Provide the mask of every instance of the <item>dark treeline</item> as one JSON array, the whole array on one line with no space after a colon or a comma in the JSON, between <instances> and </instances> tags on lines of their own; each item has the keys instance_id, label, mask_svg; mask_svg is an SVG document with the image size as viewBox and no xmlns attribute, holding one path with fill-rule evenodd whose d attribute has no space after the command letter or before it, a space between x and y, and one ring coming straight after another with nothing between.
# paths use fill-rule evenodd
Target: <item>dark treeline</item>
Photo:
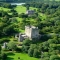
<instances>
[{"instance_id":1,"label":"dark treeline","mask_svg":"<svg viewBox=\"0 0 60 60\"><path fill-rule=\"evenodd\" d=\"M55 8L59 7L60 6L60 2L54 2L54 5L53 2L46 3L42 2L28 2L30 3L26 3L25 6L33 7L37 8L41 8L43 5L47 10L48 7Z\"/></svg>"},{"instance_id":2,"label":"dark treeline","mask_svg":"<svg viewBox=\"0 0 60 60\"><path fill-rule=\"evenodd\" d=\"M50 0L0 0L0 2L50 2ZM55 0L52 0L52 2L55 2Z\"/></svg>"}]
</instances>

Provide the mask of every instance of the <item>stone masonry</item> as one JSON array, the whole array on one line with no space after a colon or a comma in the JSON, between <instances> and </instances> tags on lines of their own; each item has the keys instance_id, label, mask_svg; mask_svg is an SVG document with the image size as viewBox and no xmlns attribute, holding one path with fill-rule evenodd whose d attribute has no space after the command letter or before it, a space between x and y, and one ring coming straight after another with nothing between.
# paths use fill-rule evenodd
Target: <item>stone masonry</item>
<instances>
[{"instance_id":1,"label":"stone masonry","mask_svg":"<svg viewBox=\"0 0 60 60\"><path fill-rule=\"evenodd\" d=\"M22 42L23 40L28 38L28 39L32 40L33 38L36 39L34 38L39 38L39 32L38 27L32 26L28 25L30 26L25 26L25 33L23 34L19 33L15 35L15 38L17 38L19 42Z\"/></svg>"}]
</instances>

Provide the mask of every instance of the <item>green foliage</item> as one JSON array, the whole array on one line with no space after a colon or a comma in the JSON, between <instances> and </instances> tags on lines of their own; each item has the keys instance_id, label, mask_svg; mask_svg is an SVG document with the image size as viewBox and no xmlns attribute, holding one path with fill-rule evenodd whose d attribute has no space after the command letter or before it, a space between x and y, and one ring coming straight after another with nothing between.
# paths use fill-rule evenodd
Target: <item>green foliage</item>
<instances>
[{"instance_id":1,"label":"green foliage","mask_svg":"<svg viewBox=\"0 0 60 60\"><path fill-rule=\"evenodd\" d=\"M50 58L50 60L60 60L60 57L56 55L51 55Z\"/></svg>"},{"instance_id":2,"label":"green foliage","mask_svg":"<svg viewBox=\"0 0 60 60\"><path fill-rule=\"evenodd\" d=\"M12 25L5 27L4 31L6 35L10 35L8 34L12 35L11 34L16 32L15 28L14 30L15 25Z\"/></svg>"},{"instance_id":3,"label":"green foliage","mask_svg":"<svg viewBox=\"0 0 60 60\"><path fill-rule=\"evenodd\" d=\"M51 4L47 3L42 3L32 2L33 3L29 3L24 5L26 7L22 7L21 5L20 9L18 9L19 7L18 5L16 9L15 7L11 9L9 13L8 13L3 10L4 11L0 11L0 37L3 38L4 36L8 36L9 38L9 35L16 35L14 34L20 31L20 30L24 30L26 24L27 25L33 25L38 27L39 29L40 37L41 35L40 41L38 41L38 43L34 40L32 41L28 39L24 40L23 43L22 47L22 51L28 53L28 55L32 57L32 56L37 57L41 57L39 56L43 55L43 60L53 60L54 59L58 57L55 55L59 54L60 50L60 44L59 46L60 42L60 35L59 37L60 31L60 3L59 5L56 1L56 4L53 5L51 2ZM27 5L29 5L30 9L32 7L36 8L35 14L31 16L29 16L25 14L24 13L26 10L25 11ZM18 50L18 49L15 42L9 42L8 45L8 49L14 50ZM0 39L0 43L2 43L11 40L7 38L5 39ZM11 6L7 4L6 6L2 6L6 8L7 6L7 8L11 8ZM43 54L41 54L41 51L43 51ZM23 11L23 14L21 11L22 9ZM32 44L32 43L36 43L37 44ZM19 20L17 19L15 18L19 18ZM20 12L21 14L17 13ZM27 9L29 9L28 6ZM42 2L42 0L40 1ZM38 53L39 51L39 55ZM49 58L50 56L50 59Z\"/></svg>"},{"instance_id":4,"label":"green foliage","mask_svg":"<svg viewBox=\"0 0 60 60\"><path fill-rule=\"evenodd\" d=\"M0 44L4 43L5 42L9 42L11 40L8 38L4 38L0 39Z\"/></svg>"},{"instance_id":5,"label":"green foliage","mask_svg":"<svg viewBox=\"0 0 60 60\"><path fill-rule=\"evenodd\" d=\"M28 55L32 57L32 56L38 58L40 54L40 53L36 44L31 44L29 50L28 51Z\"/></svg>"},{"instance_id":6,"label":"green foliage","mask_svg":"<svg viewBox=\"0 0 60 60\"><path fill-rule=\"evenodd\" d=\"M17 47L15 42L14 41L10 41L7 46L8 46L8 49L14 51L12 50L16 50Z\"/></svg>"},{"instance_id":7,"label":"green foliage","mask_svg":"<svg viewBox=\"0 0 60 60\"><path fill-rule=\"evenodd\" d=\"M29 16L26 14L22 13L18 15L20 19L21 18L27 18Z\"/></svg>"},{"instance_id":8,"label":"green foliage","mask_svg":"<svg viewBox=\"0 0 60 60\"><path fill-rule=\"evenodd\" d=\"M33 55L34 49L30 48L28 51L28 54L31 58Z\"/></svg>"},{"instance_id":9,"label":"green foliage","mask_svg":"<svg viewBox=\"0 0 60 60\"><path fill-rule=\"evenodd\" d=\"M34 49L33 56L34 57L38 58L39 56L39 54L38 49Z\"/></svg>"},{"instance_id":10,"label":"green foliage","mask_svg":"<svg viewBox=\"0 0 60 60\"><path fill-rule=\"evenodd\" d=\"M6 60L7 58L7 54L3 53L1 55L2 60Z\"/></svg>"},{"instance_id":11,"label":"green foliage","mask_svg":"<svg viewBox=\"0 0 60 60\"><path fill-rule=\"evenodd\" d=\"M43 55L45 57L49 57L50 56L49 52L44 52Z\"/></svg>"},{"instance_id":12,"label":"green foliage","mask_svg":"<svg viewBox=\"0 0 60 60\"><path fill-rule=\"evenodd\" d=\"M23 45L22 48L22 52L28 53L29 46Z\"/></svg>"},{"instance_id":13,"label":"green foliage","mask_svg":"<svg viewBox=\"0 0 60 60\"><path fill-rule=\"evenodd\" d=\"M23 41L23 45L29 46L30 45L32 41L28 39L26 39Z\"/></svg>"},{"instance_id":14,"label":"green foliage","mask_svg":"<svg viewBox=\"0 0 60 60\"><path fill-rule=\"evenodd\" d=\"M26 8L26 10L29 10L29 5L27 5Z\"/></svg>"},{"instance_id":15,"label":"green foliage","mask_svg":"<svg viewBox=\"0 0 60 60\"><path fill-rule=\"evenodd\" d=\"M1 55L1 51L2 49L0 44L0 53Z\"/></svg>"}]
</instances>

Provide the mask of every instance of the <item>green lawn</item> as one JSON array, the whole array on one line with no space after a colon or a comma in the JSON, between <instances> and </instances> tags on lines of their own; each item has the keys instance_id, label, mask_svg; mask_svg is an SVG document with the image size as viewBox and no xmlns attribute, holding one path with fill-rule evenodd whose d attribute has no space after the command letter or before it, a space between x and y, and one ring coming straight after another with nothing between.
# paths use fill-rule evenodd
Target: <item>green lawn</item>
<instances>
[{"instance_id":1,"label":"green lawn","mask_svg":"<svg viewBox=\"0 0 60 60\"><path fill-rule=\"evenodd\" d=\"M14 9L19 13L25 13L26 11L26 7L22 6L18 6ZM30 7L30 10L32 10L36 9L37 11L37 8Z\"/></svg>"},{"instance_id":2,"label":"green lawn","mask_svg":"<svg viewBox=\"0 0 60 60\"><path fill-rule=\"evenodd\" d=\"M26 11L26 7L22 6L18 6L14 9L19 13L25 13ZM0 7L0 10L7 11L11 10L10 9L2 7ZM36 9L37 11L37 8L30 7L30 10L32 10Z\"/></svg>"},{"instance_id":3,"label":"green lawn","mask_svg":"<svg viewBox=\"0 0 60 60\"><path fill-rule=\"evenodd\" d=\"M25 13L26 11L26 7L20 6L18 6L14 9L19 13Z\"/></svg>"},{"instance_id":4,"label":"green lawn","mask_svg":"<svg viewBox=\"0 0 60 60\"><path fill-rule=\"evenodd\" d=\"M33 9L37 10L37 8L31 7L30 6L30 10L35 10Z\"/></svg>"},{"instance_id":5,"label":"green lawn","mask_svg":"<svg viewBox=\"0 0 60 60\"><path fill-rule=\"evenodd\" d=\"M9 11L11 9L0 7L0 10L7 11Z\"/></svg>"},{"instance_id":6,"label":"green lawn","mask_svg":"<svg viewBox=\"0 0 60 60\"><path fill-rule=\"evenodd\" d=\"M22 20L22 18L16 17L16 18L20 23Z\"/></svg>"},{"instance_id":7,"label":"green lawn","mask_svg":"<svg viewBox=\"0 0 60 60\"><path fill-rule=\"evenodd\" d=\"M20 60L40 60L38 58L30 57L26 54L24 53L10 53L12 54L8 54L8 59L6 60L18 60L18 57L20 57Z\"/></svg>"}]
</instances>

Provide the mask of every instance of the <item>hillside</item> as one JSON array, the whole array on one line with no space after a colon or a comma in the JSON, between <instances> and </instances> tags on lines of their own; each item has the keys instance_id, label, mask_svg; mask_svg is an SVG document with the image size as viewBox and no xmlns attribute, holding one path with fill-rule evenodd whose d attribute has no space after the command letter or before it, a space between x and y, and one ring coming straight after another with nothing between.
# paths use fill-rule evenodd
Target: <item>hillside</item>
<instances>
[{"instance_id":1,"label":"hillside","mask_svg":"<svg viewBox=\"0 0 60 60\"><path fill-rule=\"evenodd\" d=\"M44 3L40 2L39 3L37 2L32 2L30 3L26 3L23 5L12 5L8 3L0 3L0 60L60 60L60 4L59 4L60 2L53 2L54 4L45 3L44 1ZM36 1L38 0L33 0Z\"/></svg>"}]
</instances>

